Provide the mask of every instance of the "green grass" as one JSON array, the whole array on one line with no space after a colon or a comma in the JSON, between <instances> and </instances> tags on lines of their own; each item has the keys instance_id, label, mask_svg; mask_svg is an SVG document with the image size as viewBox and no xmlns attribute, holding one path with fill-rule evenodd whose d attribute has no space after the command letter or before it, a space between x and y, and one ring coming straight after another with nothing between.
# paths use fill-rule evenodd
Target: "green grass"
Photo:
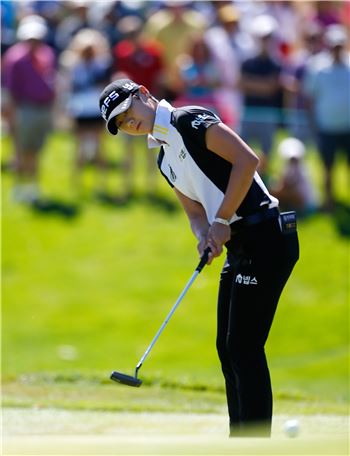
<instances>
[{"instance_id":1,"label":"green grass","mask_svg":"<svg viewBox=\"0 0 350 456\"><path fill-rule=\"evenodd\" d=\"M153 205L143 197L146 178L141 149L137 167L136 184L139 197L126 206L114 207L99 202L92 194L98 182L95 170L89 169L84 172L84 187L79 194L74 193L71 183L73 142L67 133L55 133L46 147L42 165L42 185L46 194L70 203L79 202L80 214L70 219L55 215L38 214L11 201L13 174L3 173L2 272L2 354L3 404L11 406L56 406L79 409L219 411L225 408L223 381L215 349L216 304L217 284L223 257L203 271L180 306L141 371L146 386L136 391L108 383L109 372L114 369L130 374L192 273L197 262L196 245L184 213L180 209L169 210L169 204L178 207L174 197L160 177L158 183L159 195L167 200L167 206ZM342 211L339 217L319 214L299 222L301 257L283 294L267 345L277 409L299 407L306 411L346 413L348 405L349 289L349 238L341 234L349 221ZM345 164L340 159L336 171L337 195L344 203L347 197L347 176ZM109 189L117 192L122 186L122 172L119 168L107 172L106 181ZM111 159L120 161L122 144L108 137L105 150ZM320 168L315 152L311 150L308 158L314 180L320 186ZM9 139L3 138L3 161L10 155ZM276 158L271 168L278 170L280 164Z\"/></svg>"}]
</instances>

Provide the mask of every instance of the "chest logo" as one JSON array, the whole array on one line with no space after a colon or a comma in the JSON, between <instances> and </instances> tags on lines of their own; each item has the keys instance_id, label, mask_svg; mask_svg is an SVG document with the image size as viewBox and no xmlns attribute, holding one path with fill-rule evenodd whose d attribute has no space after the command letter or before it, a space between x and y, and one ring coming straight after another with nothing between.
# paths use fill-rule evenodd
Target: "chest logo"
<instances>
[{"instance_id":1,"label":"chest logo","mask_svg":"<svg viewBox=\"0 0 350 456\"><path fill-rule=\"evenodd\" d=\"M181 149L181 151L179 155L178 156L181 162L185 159L187 155L185 150L183 149Z\"/></svg>"}]
</instances>

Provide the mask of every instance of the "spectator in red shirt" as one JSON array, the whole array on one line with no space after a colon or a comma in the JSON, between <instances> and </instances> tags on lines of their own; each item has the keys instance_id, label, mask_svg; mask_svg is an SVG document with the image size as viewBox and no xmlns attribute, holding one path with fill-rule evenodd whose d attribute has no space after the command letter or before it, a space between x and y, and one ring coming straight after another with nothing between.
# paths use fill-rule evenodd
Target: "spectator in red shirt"
<instances>
[{"instance_id":1,"label":"spectator in red shirt","mask_svg":"<svg viewBox=\"0 0 350 456\"><path fill-rule=\"evenodd\" d=\"M120 20L117 25L119 32L126 37L113 47L114 66L115 74L113 79L123 77L131 79L141 84L152 88L152 92L158 97L162 98L162 89L163 85L162 81L164 68L162 46L156 40L145 37L143 31L144 26L142 20L137 16L129 15ZM123 202L131 198L134 194L134 185L135 151L135 138L128 135L122 135L125 142L124 175L125 180L124 185L124 193L121 198L117 198L118 202ZM151 198L155 196L155 190L157 171L153 155L149 149L147 149L147 184L148 194Z\"/></svg>"},{"instance_id":2,"label":"spectator in red shirt","mask_svg":"<svg viewBox=\"0 0 350 456\"><path fill-rule=\"evenodd\" d=\"M114 67L115 71L126 73L129 78L139 83L152 88L153 93L159 96L159 85L163 70L162 47L156 40L144 38L143 29L143 22L138 16L126 16L118 22L117 26L119 31L126 37L116 45L113 50L114 62Z\"/></svg>"}]
</instances>

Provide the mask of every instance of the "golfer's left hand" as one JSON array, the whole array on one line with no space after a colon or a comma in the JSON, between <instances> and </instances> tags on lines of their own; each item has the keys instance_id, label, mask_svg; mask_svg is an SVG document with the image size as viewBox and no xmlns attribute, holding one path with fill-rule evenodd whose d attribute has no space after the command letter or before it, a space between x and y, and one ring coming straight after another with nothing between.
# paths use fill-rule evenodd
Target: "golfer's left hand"
<instances>
[{"instance_id":1,"label":"golfer's left hand","mask_svg":"<svg viewBox=\"0 0 350 456\"><path fill-rule=\"evenodd\" d=\"M220 223L214 222L210 227L208 231L207 240L207 245L211 250L207 264L211 264L213 258L220 256L223 250L223 245L228 242L231 236L231 230L229 226L224 225Z\"/></svg>"}]
</instances>

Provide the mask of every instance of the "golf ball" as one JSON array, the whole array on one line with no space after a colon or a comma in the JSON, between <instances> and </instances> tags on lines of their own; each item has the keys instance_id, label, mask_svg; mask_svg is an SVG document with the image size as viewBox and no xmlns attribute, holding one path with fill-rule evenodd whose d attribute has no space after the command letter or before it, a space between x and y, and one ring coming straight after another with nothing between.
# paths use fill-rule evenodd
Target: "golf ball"
<instances>
[{"instance_id":1,"label":"golf ball","mask_svg":"<svg viewBox=\"0 0 350 456\"><path fill-rule=\"evenodd\" d=\"M293 438L297 437L297 434L298 436L300 430L299 421L296 419L289 419L291 420L287 420L284 424L284 430L287 436Z\"/></svg>"}]
</instances>

